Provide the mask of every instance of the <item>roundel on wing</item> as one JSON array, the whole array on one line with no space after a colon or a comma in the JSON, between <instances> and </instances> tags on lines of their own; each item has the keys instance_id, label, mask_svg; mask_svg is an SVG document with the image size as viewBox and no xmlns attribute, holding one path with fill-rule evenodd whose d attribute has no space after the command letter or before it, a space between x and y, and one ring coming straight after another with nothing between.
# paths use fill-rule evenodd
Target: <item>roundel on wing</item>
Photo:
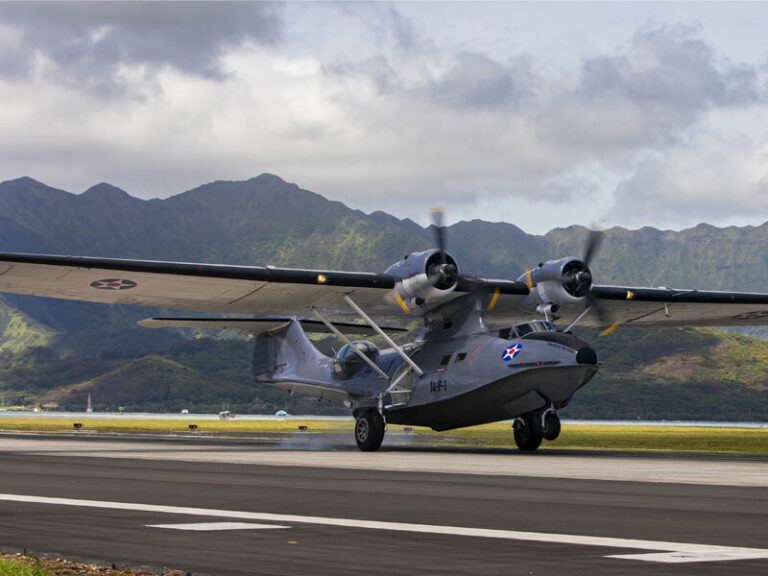
<instances>
[{"instance_id":1,"label":"roundel on wing","mask_svg":"<svg viewBox=\"0 0 768 576\"><path fill-rule=\"evenodd\" d=\"M89 285L93 288L105 290L124 290L133 288L137 286L137 283L131 280L125 279L101 279L93 282Z\"/></svg>"},{"instance_id":2,"label":"roundel on wing","mask_svg":"<svg viewBox=\"0 0 768 576\"><path fill-rule=\"evenodd\" d=\"M768 317L768 311L762 310L764 311L757 311L746 313L741 314L733 316L732 319L737 320L750 320Z\"/></svg>"}]
</instances>

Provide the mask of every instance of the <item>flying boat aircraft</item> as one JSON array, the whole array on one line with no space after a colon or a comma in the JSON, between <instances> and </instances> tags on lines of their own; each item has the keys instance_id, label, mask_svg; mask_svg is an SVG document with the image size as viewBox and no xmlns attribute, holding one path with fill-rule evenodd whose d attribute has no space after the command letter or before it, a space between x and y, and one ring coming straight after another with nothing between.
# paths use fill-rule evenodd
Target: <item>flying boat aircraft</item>
<instances>
[{"instance_id":1,"label":"flying boat aircraft","mask_svg":"<svg viewBox=\"0 0 768 576\"><path fill-rule=\"evenodd\" d=\"M556 440L560 431L559 412L597 372L600 364L594 347L572 333L573 327L602 328L605 335L618 327L731 326L768 325L768 293L724 292L594 284L590 266L604 233L591 231L583 258L565 257L540 263L516 279L492 279L460 273L458 263L447 250L441 211L434 212L435 248L409 254L382 273L317 270L10 253L0 253L0 292L115 304L147 306L207 314L195 317L156 317L138 323L148 328L177 327L238 330L254 336L252 371L255 380L287 391L345 404L356 418L354 437L361 451L375 451L381 446L387 423L429 427L440 431L512 419L515 444L523 451L535 451L543 440ZM334 333L344 344L332 357L319 352L306 334L316 332ZM401 346L391 337L418 319L420 330L414 340ZM368 340L349 337L379 335L388 347L382 350Z\"/></svg>"}]
</instances>

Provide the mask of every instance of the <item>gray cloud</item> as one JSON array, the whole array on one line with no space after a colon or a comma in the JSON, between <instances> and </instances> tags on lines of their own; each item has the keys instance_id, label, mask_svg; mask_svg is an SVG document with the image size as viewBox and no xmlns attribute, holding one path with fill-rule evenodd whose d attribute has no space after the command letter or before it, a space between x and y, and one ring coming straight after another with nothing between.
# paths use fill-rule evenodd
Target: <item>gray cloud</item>
<instances>
[{"instance_id":1,"label":"gray cloud","mask_svg":"<svg viewBox=\"0 0 768 576\"><path fill-rule=\"evenodd\" d=\"M634 223L652 220L659 222L685 221L692 225L702 221L719 222L725 218L754 216L768 212L768 145L759 146L747 139L721 139L709 134L702 134L685 144L667 151L650 155L638 163L633 174L619 182L614 193L615 203L609 216Z\"/></svg>"},{"instance_id":2,"label":"gray cloud","mask_svg":"<svg viewBox=\"0 0 768 576\"><path fill-rule=\"evenodd\" d=\"M378 41L379 51L375 56L368 55L359 59L353 54L328 64L325 69L329 74L341 77L365 77L372 81L382 95L401 92L403 96L461 109L478 109L497 108L520 104L532 95L531 86L535 85L531 57L519 56L502 63L482 53L467 50L449 54L442 53L394 4L343 2L332 6L362 23ZM438 73L425 64L420 83L413 83L413 70L409 69L408 60L419 62L443 62Z\"/></svg>"},{"instance_id":3,"label":"gray cloud","mask_svg":"<svg viewBox=\"0 0 768 576\"><path fill-rule=\"evenodd\" d=\"M532 87L536 83L529 58L523 56L504 64L479 53L462 52L455 55L454 63L447 71L429 83L423 91L423 97L459 108L475 109L505 107L522 103L532 96Z\"/></svg>"},{"instance_id":4,"label":"gray cloud","mask_svg":"<svg viewBox=\"0 0 768 576\"><path fill-rule=\"evenodd\" d=\"M417 85L403 77L403 71L386 56L382 54L356 61L337 61L325 67L326 74L338 77L364 77L373 83L380 94L399 94L403 97L468 111L516 106L529 101L533 96L533 88L536 84L529 57L521 57L504 64L478 53L462 52L452 56L450 65L443 71L430 77L426 71Z\"/></svg>"},{"instance_id":5,"label":"gray cloud","mask_svg":"<svg viewBox=\"0 0 768 576\"><path fill-rule=\"evenodd\" d=\"M390 2L362 2L340 1L327 4L330 8L355 19L364 25L370 32L377 43L392 43L397 50L408 52L423 51L427 43L426 39L417 29L413 22L405 16Z\"/></svg>"},{"instance_id":6,"label":"gray cloud","mask_svg":"<svg viewBox=\"0 0 768 576\"><path fill-rule=\"evenodd\" d=\"M735 65L726 60L719 62L712 50L704 41L694 36L698 29L685 27L674 28L645 28L637 31L630 42L627 53L617 56L604 56L585 61L580 89L582 96L589 100L618 97L652 110L664 109L684 114L694 114L710 106L728 106L754 103L760 98L756 71L747 65Z\"/></svg>"},{"instance_id":7,"label":"gray cloud","mask_svg":"<svg viewBox=\"0 0 768 576\"><path fill-rule=\"evenodd\" d=\"M40 53L57 65L62 74L61 80L71 84L89 84L104 88L114 81L108 76L121 64L169 65L189 73L217 77L216 58L225 50L249 40L259 43L274 44L280 40L283 29L280 6L272 3L233 2L229 3L175 2L13 2L0 4L0 21L4 25L22 31L22 41L15 51L5 54L0 63L0 73L17 77L32 72L36 53Z\"/></svg>"},{"instance_id":8,"label":"gray cloud","mask_svg":"<svg viewBox=\"0 0 768 576\"><path fill-rule=\"evenodd\" d=\"M745 64L735 64L718 56L708 44L697 36L698 27L646 27L637 31L618 54L586 58L572 87L550 92L550 101L534 112L536 126L544 140L592 154L609 149L614 155L629 154L648 148L663 148L681 141L685 134L712 110L749 106L766 101L766 92L760 85L759 70Z\"/></svg>"}]
</instances>

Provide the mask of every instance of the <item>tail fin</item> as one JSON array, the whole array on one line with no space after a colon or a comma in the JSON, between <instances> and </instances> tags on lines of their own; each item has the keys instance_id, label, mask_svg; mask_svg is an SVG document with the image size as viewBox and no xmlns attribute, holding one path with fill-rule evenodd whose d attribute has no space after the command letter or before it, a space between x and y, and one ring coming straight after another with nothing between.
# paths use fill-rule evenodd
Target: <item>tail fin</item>
<instances>
[{"instance_id":1,"label":"tail fin","mask_svg":"<svg viewBox=\"0 0 768 576\"><path fill-rule=\"evenodd\" d=\"M328 382L330 374L329 369L330 358L317 350L308 338L302 327L300 319L291 319L289 323L275 330L258 334L255 339L252 370L254 378L260 381L293 380L300 382L312 381L320 383Z\"/></svg>"}]
</instances>

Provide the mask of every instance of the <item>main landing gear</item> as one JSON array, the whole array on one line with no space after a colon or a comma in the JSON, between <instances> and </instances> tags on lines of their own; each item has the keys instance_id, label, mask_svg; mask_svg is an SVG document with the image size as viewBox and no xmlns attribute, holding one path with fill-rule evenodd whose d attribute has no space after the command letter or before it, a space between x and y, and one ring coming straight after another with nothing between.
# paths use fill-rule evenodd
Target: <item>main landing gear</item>
<instances>
[{"instance_id":1,"label":"main landing gear","mask_svg":"<svg viewBox=\"0 0 768 576\"><path fill-rule=\"evenodd\" d=\"M378 449L382 443L385 431L385 425L384 420L380 413L376 410L366 410L356 415L355 432L355 438L358 448L362 451L370 452Z\"/></svg>"},{"instance_id":2,"label":"main landing gear","mask_svg":"<svg viewBox=\"0 0 768 576\"><path fill-rule=\"evenodd\" d=\"M514 436L515 442L519 449L524 452L531 452L536 450L540 445L543 439L550 441L554 440L559 436L561 428L560 420L558 414L554 410L550 409L542 413L532 413L526 414L516 419L514 423Z\"/></svg>"}]
</instances>

